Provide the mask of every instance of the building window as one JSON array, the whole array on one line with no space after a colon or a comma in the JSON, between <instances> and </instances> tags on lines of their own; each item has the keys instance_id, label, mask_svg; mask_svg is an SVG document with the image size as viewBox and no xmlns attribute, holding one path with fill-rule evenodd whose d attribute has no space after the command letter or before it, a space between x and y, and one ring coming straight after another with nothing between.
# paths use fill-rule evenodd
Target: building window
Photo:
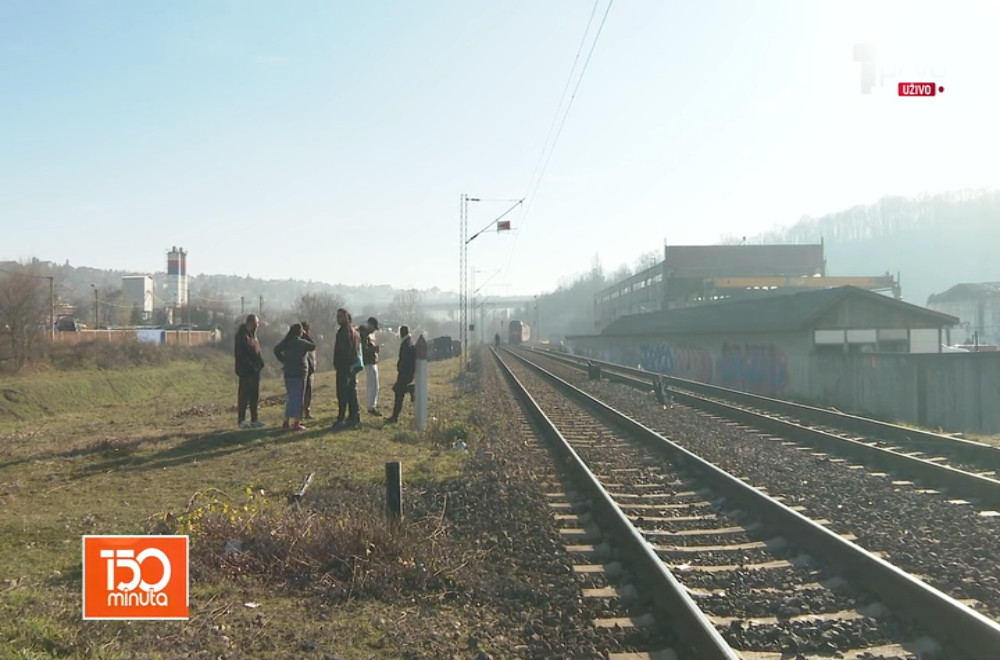
<instances>
[{"instance_id":1,"label":"building window","mask_svg":"<svg viewBox=\"0 0 1000 660\"><path fill-rule=\"evenodd\" d=\"M840 355L844 353L844 344L814 344L814 353L818 355Z\"/></svg>"},{"instance_id":2,"label":"building window","mask_svg":"<svg viewBox=\"0 0 1000 660\"><path fill-rule=\"evenodd\" d=\"M904 340L880 340L878 346L879 352L886 353L909 353L909 344L907 340L903 339Z\"/></svg>"}]
</instances>

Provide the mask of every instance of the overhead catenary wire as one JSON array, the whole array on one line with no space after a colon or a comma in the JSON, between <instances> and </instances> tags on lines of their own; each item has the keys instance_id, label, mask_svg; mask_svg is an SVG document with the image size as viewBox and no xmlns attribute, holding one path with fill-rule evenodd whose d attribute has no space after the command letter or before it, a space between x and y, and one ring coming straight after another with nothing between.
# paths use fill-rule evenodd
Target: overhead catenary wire
<instances>
[{"instance_id":1,"label":"overhead catenary wire","mask_svg":"<svg viewBox=\"0 0 1000 660\"><path fill-rule=\"evenodd\" d=\"M536 180L546 160L545 156L547 151L568 91L573 80L574 75L595 15L599 4L600 0L595 0L592 10L572 64L551 122L540 152L538 161L526 187L529 191L532 183Z\"/></svg>"},{"instance_id":2,"label":"overhead catenary wire","mask_svg":"<svg viewBox=\"0 0 1000 660\"><path fill-rule=\"evenodd\" d=\"M534 187L529 193L525 195L528 201L521 216L520 226L523 228L529 216L538 192L566 122L583 79L586 73L614 1L609 0L588 52L582 68L564 111L557 132L549 145L546 138L547 154L544 146L539 162L542 163L540 169L536 166L537 178L533 177ZM600 0L596 0L575 60L566 87L572 79L580 53L589 33L591 24ZM503 271L508 270L516 250L519 238L519 234L514 237ZM562 98L553 121L554 125L562 104Z\"/></svg>"},{"instance_id":3,"label":"overhead catenary wire","mask_svg":"<svg viewBox=\"0 0 1000 660\"><path fill-rule=\"evenodd\" d=\"M563 88L562 92L540 152L538 161L526 187L530 189L531 183L535 181L543 167L547 163L546 154L562 109L576 70L595 16L601 0L595 0L586 26L582 36L569 73ZM510 259L508 256L507 265L495 271L479 288L484 287L509 265ZM521 217L527 217L527 207ZM518 240L515 236L514 246ZM530 198L527 205L531 204ZM525 198L520 200L523 202Z\"/></svg>"}]
</instances>

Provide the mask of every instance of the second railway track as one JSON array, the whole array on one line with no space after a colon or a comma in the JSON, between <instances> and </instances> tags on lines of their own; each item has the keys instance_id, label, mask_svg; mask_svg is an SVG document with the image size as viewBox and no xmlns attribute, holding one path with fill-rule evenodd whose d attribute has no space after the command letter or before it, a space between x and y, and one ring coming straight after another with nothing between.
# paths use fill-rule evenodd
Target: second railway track
<instances>
[{"instance_id":1,"label":"second railway track","mask_svg":"<svg viewBox=\"0 0 1000 660\"><path fill-rule=\"evenodd\" d=\"M654 568L637 569L644 585L657 584L655 595L660 615L676 620L684 605L696 602L707 614L700 620L737 650L736 656L718 648L710 630L691 634L700 627L694 620L683 626L697 651L690 657L745 657L745 658L820 657L929 657L928 651L937 645L927 639L928 631L944 646L939 657L992 657L1000 647L1000 626L676 446L580 394L566 394L567 386L550 376L514 363L510 378L526 383L531 398L541 406L540 418L573 447L566 450L581 466L584 481L588 472L604 485L585 485L595 518L606 529L616 510L641 531L641 541L624 542L630 562L661 561L673 568L670 578L656 577ZM668 597L669 581L677 575L684 586L685 596ZM613 522L615 540L627 535ZM673 466L664 463L663 452L673 455ZM578 545L585 554L597 543ZM659 452L642 446L651 443Z\"/></svg>"},{"instance_id":2,"label":"second railway track","mask_svg":"<svg viewBox=\"0 0 1000 660\"><path fill-rule=\"evenodd\" d=\"M668 389L683 402L726 415L741 417L751 422L773 420L776 428L800 427L804 434L814 430L813 439L817 444L837 445L840 451L876 460L893 467L931 478L938 478L954 484L970 480L970 485L959 487L1000 502L1000 482L996 478L1000 470L1000 447L933 432L896 425L874 419L679 378L662 377ZM605 374L624 383L647 390L653 385L658 375L633 367L545 350L532 349L534 353L581 368L591 363L603 369Z\"/></svg>"}]
</instances>

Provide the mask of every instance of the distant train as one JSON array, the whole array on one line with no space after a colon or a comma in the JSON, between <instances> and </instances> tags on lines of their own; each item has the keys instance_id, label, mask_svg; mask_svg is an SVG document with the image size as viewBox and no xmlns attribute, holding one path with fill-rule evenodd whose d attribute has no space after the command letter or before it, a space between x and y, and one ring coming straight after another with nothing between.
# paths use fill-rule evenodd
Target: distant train
<instances>
[{"instance_id":1,"label":"distant train","mask_svg":"<svg viewBox=\"0 0 1000 660\"><path fill-rule=\"evenodd\" d=\"M509 343L515 345L527 342L530 338L530 328L526 323L516 320L509 323Z\"/></svg>"},{"instance_id":2,"label":"distant train","mask_svg":"<svg viewBox=\"0 0 1000 660\"><path fill-rule=\"evenodd\" d=\"M452 337L448 336L442 336L433 339L431 343L429 360L441 360L456 356L460 353L460 342L453 341ZM457 351L455 344L459 344Z\"/></svg>"}]
</instances>

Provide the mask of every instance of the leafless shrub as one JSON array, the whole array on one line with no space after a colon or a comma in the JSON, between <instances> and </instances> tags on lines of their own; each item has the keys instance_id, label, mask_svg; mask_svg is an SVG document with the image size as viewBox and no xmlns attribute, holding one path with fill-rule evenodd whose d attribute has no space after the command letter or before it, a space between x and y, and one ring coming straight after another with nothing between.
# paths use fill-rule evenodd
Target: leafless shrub
<instances>
[{"instance_id":1,"label":"leafless shrub","mask_svg":"<svg viewBox=\"0 0 1000 660\"><path fill-rule=\"evenodd\" d=\"M26 270L22 272L8 272L0 273L0 330L5 340L6 348L9 353L13 371L20 371L26 364L37 340L48 332L48 322L51 310L50 301L45 278Z\"/></svg>"},{"instance_id":2,"label":"leafless shrub","mask_svg":"<svg viewBox=\"0 0 1000 660\"><path fill-rule=\"evenodd\" d=\"M244 501L237 503L220 491L195 494L182 514L166 514L149 521L149 533L179 533L191 536L191 577L202 581L245 577L258 580L273 588L296 591L312 591L334 599L367 598L387 599L449 584L452 567L461 566L461 559L449 559L438 541L443 532L443 521L432 519L397 523L389 519L372 494L346 496L342 493L313 496L312 508L301 508L248 488Z\"/></svg>"}]
</instances>

